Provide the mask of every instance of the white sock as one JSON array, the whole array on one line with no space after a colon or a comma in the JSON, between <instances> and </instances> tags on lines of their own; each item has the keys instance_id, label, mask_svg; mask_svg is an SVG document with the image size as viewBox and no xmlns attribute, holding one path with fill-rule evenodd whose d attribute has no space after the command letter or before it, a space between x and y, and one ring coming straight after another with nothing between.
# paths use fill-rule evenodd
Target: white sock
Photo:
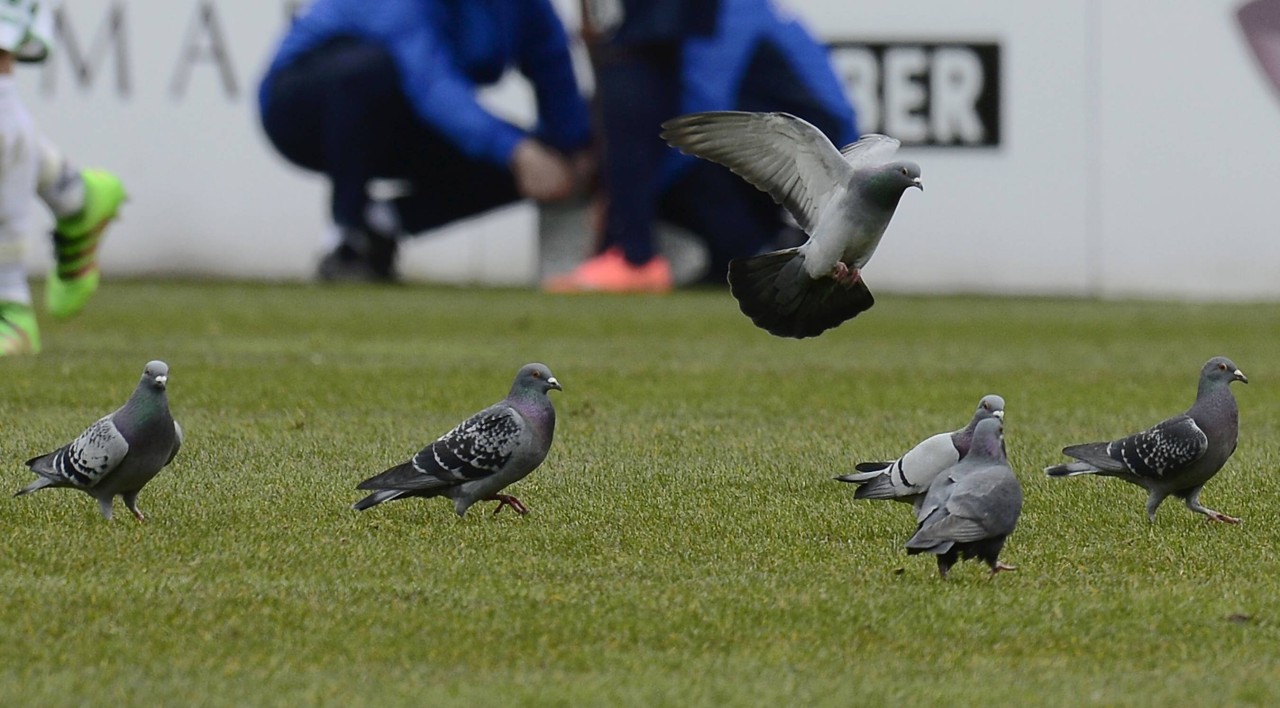
<instances>
[{"instance_id":1,"label":"white sock","mask_svg":"<svg viewBox=\"0 0 1280 708\"><path fill-rule=\"evenodd\" d=\"M85 198L85 188L79 169L63 156L57 146L42 136L38 171L37 194L58 219L62 219L76 215L84 208Z\"/></svg>"},{"instance_id":2,"label":"white sock","mask_svg":"<svg viewBox=\"0 0 1280 708\"><path fill-rule=\"evenodd\" d=\"M389 201L369 201L365 211L365 220L369 227L376 233L385 237L394 239L400 236L402 229L398 212L394 204Z\"/></svg>"}]
</instances>

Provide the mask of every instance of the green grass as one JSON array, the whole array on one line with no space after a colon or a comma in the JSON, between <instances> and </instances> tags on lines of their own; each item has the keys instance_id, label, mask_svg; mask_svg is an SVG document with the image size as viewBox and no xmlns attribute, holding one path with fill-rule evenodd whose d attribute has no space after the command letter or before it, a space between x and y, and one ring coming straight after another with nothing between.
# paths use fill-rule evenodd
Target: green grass
<instances>
[{"instance_id":1,"label":"green grass","mask_svg":"<svg viewBox=\"0 0 1280 708\"><path fill-rule=\"evenodd\" d=\"M188 433L183 453L141 495L148 522L103 521L90 497L65 489L0 502L0 704L548 705L890 704L1277 704L1280 700L1280 542L1276 474L1280 461L1280 306L882 296L875 309L814 341L780 341L748 325L726 292L689 292L661 298L549 297L518 291L109 282L79 320L44 326L45 355L0 362L0 417L6 485L15 490L31 479L21 460L61 444L127 397L148 358L171 364L170 405ZM893 455L928 434L957 427L989 391L1006 396L1008 448L1028 501L1003 558L1022 570L988 581L983 567L966 562L940 582L932 558L904 556L913 521L902 504L853 502L851 488L830 480L856 461ZM353 513L357 481L405 458L468 414L501 397L521 363L548 363L561 381L558 437L544 466L511 489L533 509L529 517L491 516L487 503L459 521L446 500L411 500ZM1189 405L1201 363L1216 353L1230 355L1254 383L1234 388L1243 414L1240 450L1204 493L1205 504L1246 520L1242 526L1208 525L1173 499L1149 525L1142 491L1113 479L1045 479L1063 444L1124 434Z\"/></svg>"}]
</instances>

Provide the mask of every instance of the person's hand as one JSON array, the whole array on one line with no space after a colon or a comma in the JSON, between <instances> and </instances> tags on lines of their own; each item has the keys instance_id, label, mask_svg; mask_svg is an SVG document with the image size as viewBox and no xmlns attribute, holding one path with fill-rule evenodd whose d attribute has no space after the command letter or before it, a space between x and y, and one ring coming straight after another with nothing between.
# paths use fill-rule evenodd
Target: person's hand
<instances>
[{"instance_id":1,"label":"person's hand","mask_svg":"<svg viewBox=\"0 0 1280 708\"><path fill-rule=\"evenodd\" d=\"M575 177L576 191L583 193L590 193L595 185L597 177L598 161L595 151L588 148L579 151L570 157L570 161Z\"/></svg>"},{"instance_id":2,"label":"person's hand","mask_svg":"<svg viewBox=\"0 0 1280 708\"><path fill-rule=\"evenodd\" d=\"M566 198L572 194L576 183L574 166L560 154L532 138L525 138L518 143L511 159L511 167L518 190L522 197L539 201L553 201Z\"/></svg>"}]
</instances>

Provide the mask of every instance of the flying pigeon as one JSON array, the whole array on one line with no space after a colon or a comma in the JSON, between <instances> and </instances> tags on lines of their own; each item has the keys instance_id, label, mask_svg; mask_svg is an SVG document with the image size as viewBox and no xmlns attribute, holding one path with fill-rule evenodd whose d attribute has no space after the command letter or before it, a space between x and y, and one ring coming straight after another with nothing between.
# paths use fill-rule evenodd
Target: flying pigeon
<instances>
[{"instance_id":1,"label":"flying pigeon","mask_svg":"<svg viewBox=\"0 0 1280 708\"><path fill-rule=\"evenodd\" d=\"M517 497L498 493L504 488L526 476L541 464L549 451L554 436L555 412L547 392L563 388L546 365L531 362L520 369L506 398L470 417L420 451L408 461L360 483L357 488L376 491L353 505L355 510L363 510L387 501L400 498L445 496L453 500L456 513L462 517L474 503L483 500L498 500L495 515L507 505L521 515L529 511Z\"/></svg>"},{"instance_id":2,"label":"flying pigeon","mask_svg":"<svg viewBox=\"0 0 1280 708\"><path fill-rule=\"evenodd\" d=\"M1004 415L1004 398L991 394L982 398L971 420L965 427L950 433L938 433L921 442L894 461L863 462L855 466L856 472L835 477L836 480L859 485L854 495L855 499L890 499L913 504L917 511L931 483L940 472L956 464L968 453L975 429L980 421L994 417L1002 420Z\"/></svg>"},{"instance_id":3,"label":"flying pigeon","mask_svg":"<svg viewBox=\"0 0 1280 708\"><path fill-rule=\"evenodd\" d=\"M999 561L998 557L1008 536L1014 529L1020 515L1023 499L1021 487L1008 464L1004 450L1002 421L989 417L976 425L970 450L963 460L940 473L931 484L917 514L919 524L916 532L906 545L908 554L931 553L936 555L940 574L945 580L951 567L960 559L976 558L987 563L993 575L1000 571L1017 569Z\"/></svg>"},{"instance_id":4,"label":"flying pigeon","mask_svg":"<svg viewBox=\"0 0 1280 708\"><path fill-rule=\"evenodd\" d=\"M803 338L821 334L871 307L875 301L859 272L873 254L907 187L923 188L919 166L912 162L890 160L900 145L897 139L870 133L839 151L817 127L791 114L725 111L688 114L663 122L661 137L681 151L724 165L785 207L810 238L802 245L730 262L728 280L742 312L760 327L777 336Z\"/></svg>"},{"instance_id":5,"label":"flying pigeon","mask_svg":"<svg viewBox=\"0 0 1280 708\"><path fill-rule=\"evenodd\" d=\"M45 488L68 487L79 489L97 499L101 513L109 521L113 516L113 498L120 494L125 505L139 522L146 519L137 506L138 493L157 473L174 459L183 441L182 427L171 417L166 394L169 368L165 362L156 360L146 364L141 379L129 400L120 408L95 422L70 443L52 452L30 459L26 463L40 478L15 493L20 496Z\"/></svg>"},{"instance_id":6,"label":"flying pigeon","mask_svg":"<svg viewBox=\"0 0 1280 708\"><path fill-rule=\"evenodd\" d=\"M1064 448L1062 453L1079 460L1046 468L1046 473L1053 478L1090 474L1116 477L1145 488L1149 493L1146 509L1149 520L1154 522L1156 511L1167 496L1174 495L1183 499L1189 510L1205 515L1207 519L1234 524L1241 520L1205 507L1198 500L1205 483L1219 471L1236 449L1238 429L1238 407L1229 385L1233 380L1248 383L1248 379L1231 360L1225 357L1214 357L1201 368L1196 399L1185 413L1166 419L1149 429L1118 440L1075 445Z\"/></svg>"}]
</instances>

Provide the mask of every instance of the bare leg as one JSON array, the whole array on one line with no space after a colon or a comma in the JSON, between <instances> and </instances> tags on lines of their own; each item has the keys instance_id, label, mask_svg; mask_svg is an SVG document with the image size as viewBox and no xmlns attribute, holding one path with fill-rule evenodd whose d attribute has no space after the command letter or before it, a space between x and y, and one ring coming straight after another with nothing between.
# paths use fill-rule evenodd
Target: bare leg
<instances>
[{"instance_id":1,"label":"bare leg","mask_svg":"<svg viewBox=\"0 0 1280 708\"><path fill-rule=\"evenodd\" d=\"M1238 524L1241 520L1236 517L1229 516L1203 506L1199 501L1199 497L1202 487L1199 487L1192 491L1186 498L1186 505L1191 511L1205 515L1207 521L1209 520L1232 524Z\"/></svg>"},{"instance_id":2,"label":"bare leg","mask_svg":"<svg viewBox=\"0 0 1280 708\"><path fill-rule=\"evenodd\" d=\"M939 572L942 579L946 580L952 566L956 563L959 558L959 553L953 549L937 555L937 563Z\"/></svg>"},{"instance_id":3,"label":"bare leg","mask_svg":"<svg viewBox=\"0 0 1280 708\"><path fill-rule=\"evenodd\" d=\"M994 578L998 573L1003 571L1008 572L1017 571L1017 567L998 561L991 565L991 566L990 578Z\"/></svg>"},{"instance_id":4,"label":"bare leg","mask_svg":"<svg viewBox=\"0 0 1280 708\"><path fill-rule=\"evenodd\" d=\"M1149 492L1149 498L1145 508L1150 522L1154 523L1157 510L1167 495L1167 492L1162 492L1153 490Z\"/></svg>"},{"instance_id":5,"label":"bare leg","mask_svg":"<svg viewBox=\"0 0 1280 708\"><path fill-rule=\"evenodd\" d=\"M124 503L129 510L139 522L145 522L145 518L143 514L137 507L137 501L138 491L134 491L122 494L122 498Z\"/></svg>"},{"instance_id":6,"label":"bare leg","mask_svg":"<svg viewBox=\"0 0 1280 708\"><path fill-rule=\"evenodd\" d=\"M113 517L113 498L110 496L97 499L100 511L106 520L110 521Z\"/></svg>"},{"instance_id":7,"label":"bare leg","mask_svg":"<svg viewBox=\"0 0 1280 708\"><path fill-rule=\"evenodd\" d=\"M499 503L494 512L496 516L506 506L510 506L517 514L524 515L528 513L527 507L517 498L510 495L496 494L486 498L489 500L497 500Z\"/></svg>"}]
</instances>

